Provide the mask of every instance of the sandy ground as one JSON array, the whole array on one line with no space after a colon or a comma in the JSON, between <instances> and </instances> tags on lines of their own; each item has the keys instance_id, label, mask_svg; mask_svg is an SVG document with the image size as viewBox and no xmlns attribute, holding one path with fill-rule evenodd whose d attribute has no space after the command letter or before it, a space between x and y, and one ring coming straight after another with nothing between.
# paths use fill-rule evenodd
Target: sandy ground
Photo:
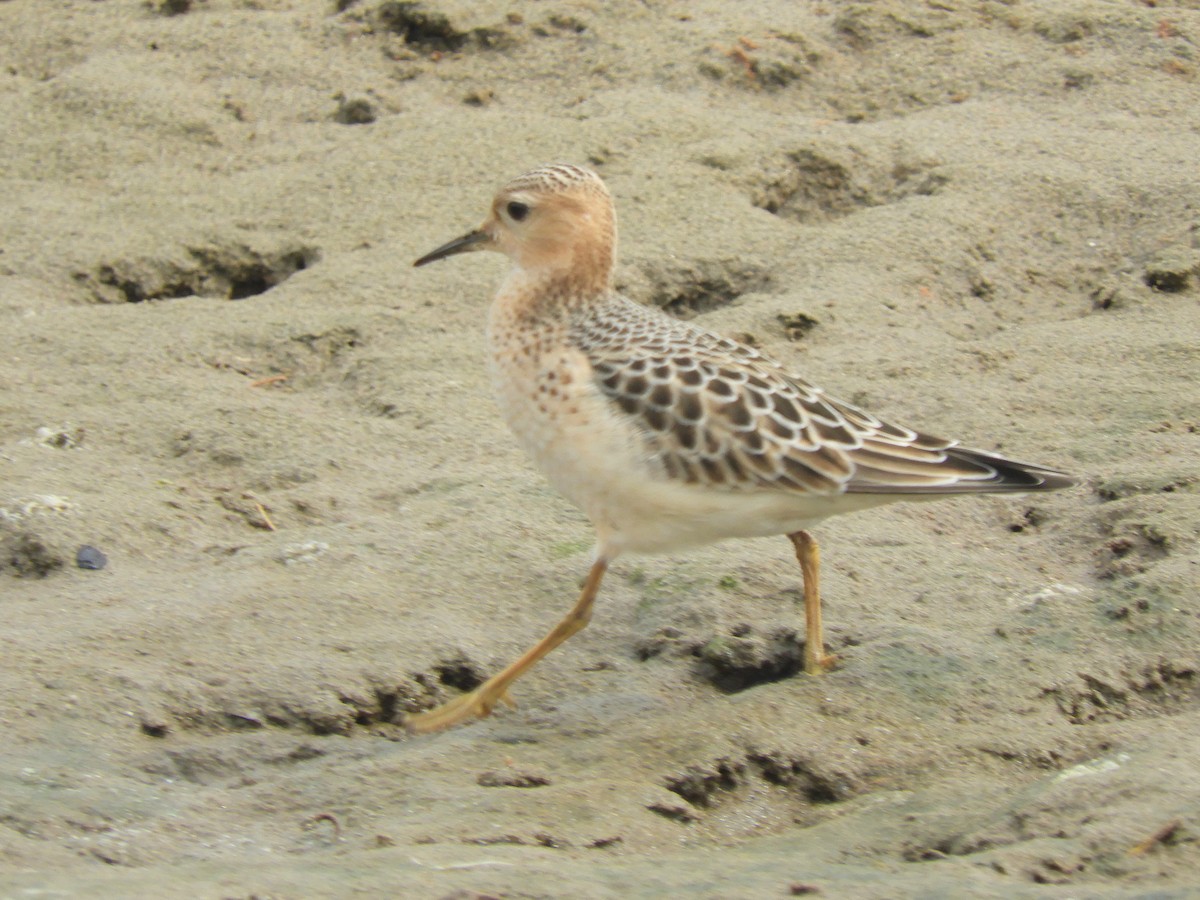
<instances>
[{"instance_id":1,"label":"sandy ground","mask_svg":"<svg viewBox=\"0 0 1200 900\"><path fill-rule=\"evenodd\" d=\"M1200 888L1200 6L1195 1L416 3L317 0L9 0L0 3L0 726L0 897L777 897L1181 897ZM784 539L731 543L677 558L622 559L608 579L592 626L517 685L520 708L451 732L408 739L401 722L507 663L567 610L588 561L590 528L522 457L494 409L483 363L483 317L504 260L473 256L414 271L412 259L478 223L497 184L551 159L594 165L611 185L622 220L621 288L716 330L748 337L833 393L905 423L1085 475L1084 487L1034 498L971 498L843 516L822 526L827 626L845 666L825 679L795 675L800 575ZM75 564L85 544L107 555L100 571Z\"/></svg>"}]
</instances>

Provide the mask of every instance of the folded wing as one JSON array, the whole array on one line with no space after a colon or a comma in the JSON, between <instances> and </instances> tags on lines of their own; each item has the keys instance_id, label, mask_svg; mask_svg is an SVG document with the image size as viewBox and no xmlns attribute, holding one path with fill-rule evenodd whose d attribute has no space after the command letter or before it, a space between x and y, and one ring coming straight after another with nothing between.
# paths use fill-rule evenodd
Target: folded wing
<instances>
[{"instance_id":1,"label":"folded wing","mask_svg":"<svg viewBox=\"0 0 1200 900\"><path fill-rule=\"evenodd\" d=\"M1018 462L886 422L852 405L836 400L747 346L634 308L628 326L638 332L634 341L629 334L581 335L580 345L588 353L600 389L643 433L650 458L657 460L667 476L694 484L736 491L789 490L810 493L928 494L1037 491L1068 486L1076 480L1060 471Z\"/></svg>"}]
</instances>

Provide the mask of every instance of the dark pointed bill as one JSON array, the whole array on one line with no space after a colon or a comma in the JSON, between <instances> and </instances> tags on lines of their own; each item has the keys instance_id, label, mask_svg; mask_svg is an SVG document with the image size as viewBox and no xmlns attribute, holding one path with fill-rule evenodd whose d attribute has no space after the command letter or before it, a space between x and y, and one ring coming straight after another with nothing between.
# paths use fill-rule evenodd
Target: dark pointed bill
<instances>
[{"instance_id":1,"label":"dark pointed bill","mask_svg":"<svg viewBox=\"0 0 1200 900\"><path fill-rule=\"evenodd\" d=\"M484 230L476 230L452 240L420 258L413 263L414 267L419 267L432 262L460 253L478 249L480 244L490 240L490 236Z\"/></svg>"}]
</instances>

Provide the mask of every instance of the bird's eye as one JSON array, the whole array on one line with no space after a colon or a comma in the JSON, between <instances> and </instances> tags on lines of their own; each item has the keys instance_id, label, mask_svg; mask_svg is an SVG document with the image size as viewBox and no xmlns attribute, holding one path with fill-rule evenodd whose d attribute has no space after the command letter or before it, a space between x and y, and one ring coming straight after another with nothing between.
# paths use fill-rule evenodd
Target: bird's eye
<instances>
[{"instance_id":1,"label":"bird's eye","mask_svg":"<svg viewBox=\"0 0 1200 900\"><path fill-rule=\"evenodd\" d=\"M506 205L506 210L509 216L514 220L518 222L524 220L531 208L526 204L516 201L511 201Z\"/></svg>"}]
</instances>

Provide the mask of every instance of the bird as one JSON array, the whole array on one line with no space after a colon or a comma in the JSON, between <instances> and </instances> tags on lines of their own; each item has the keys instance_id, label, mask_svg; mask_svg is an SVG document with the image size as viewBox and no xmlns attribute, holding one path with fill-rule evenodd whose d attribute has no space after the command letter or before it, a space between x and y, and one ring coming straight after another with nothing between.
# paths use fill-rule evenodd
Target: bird
<instances>
[{"instance_id":1,"label":"bird","mask_svg":"<svg viewBox=\"0 0 1200 900\"><path fill-rule=\"evenodd\" d=\"M753 347L635 302L613 289L618 229L613 198L599 175L584 167L556 162L536 167L501 187L482 225L415 260L416 268L470 251L499 251L512 263L490 305L487 324L488 366L499 409L525 451L555 487L591 519L596 540L592 561L575 604L561 621L517 660L469 691L434 709L407 715L405 725L412 734L434 732L490 715L499 703L515 706L508 688L537 662L587 625L605 572L621 553L671 553L734 538L788 536L801 569L805 615L804 672L820 676L839 663L824 647L819 582L819 547L809 528L833 515L891 503L978 493L1022 493L1071 487L1078 479L1053 468L1021 462L897 425L832 396Z\"/></svg>"}]
</instances>

